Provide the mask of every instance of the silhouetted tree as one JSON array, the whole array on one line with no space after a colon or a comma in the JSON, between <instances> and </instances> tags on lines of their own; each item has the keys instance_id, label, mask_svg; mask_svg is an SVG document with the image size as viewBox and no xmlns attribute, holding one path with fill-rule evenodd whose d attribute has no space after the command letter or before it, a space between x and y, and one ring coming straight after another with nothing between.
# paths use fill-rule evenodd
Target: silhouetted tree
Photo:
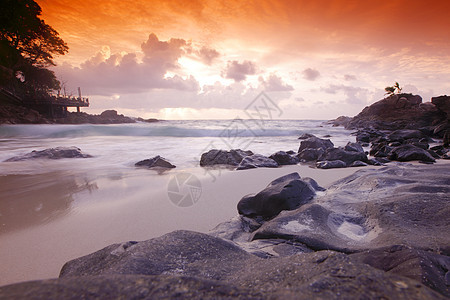
<instances>
[{"instance_id":1,"label":"silhouetted tree","mask_svg":"<svg viewBox=\"0 0 450 300\"><path fill-rule=\"evenodd\" d=\"M25 85L27 90L34 86L38 90L52 89L59 86L53 72L44 68L55 65L53 59L55 55L63 55L68 52L68 46L59 36L57 32L50 26L45 23L40 17L42 11L40 6L34 0L2 0L0 14L0 65L2 85L20 85L20 82ZM43 75L44 79L42 80L37 77ZM41 83L46 83L41 87L37 87Z\"/></svg>"},{"instance_id":2,"label":"silhouetted tree","mask_svg":"<svg viewBox=\"0 0 450 300\"><path fill-rule=\"evenodd\" d=\"M391 95L396 93L398 93L396 94L401 93L402 89L399 84L398 82L394 82L396 83L392 86L389 86L385 88L386 94Z\"/></svg>"}]
</instances>

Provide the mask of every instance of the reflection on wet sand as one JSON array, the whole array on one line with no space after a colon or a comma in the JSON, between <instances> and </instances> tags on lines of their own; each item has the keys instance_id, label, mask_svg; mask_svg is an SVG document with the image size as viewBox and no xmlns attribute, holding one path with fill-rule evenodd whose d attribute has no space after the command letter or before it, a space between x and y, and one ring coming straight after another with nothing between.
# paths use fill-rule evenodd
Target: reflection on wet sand
<instances>
[{"instance_id":1,"label":"reflection on wet sand","mask_svg":"<svg viewBox=\"0 0 450 300\"><path fill-rule=\"evenodd\" d=\"M98 188L95 183L91 183L85 178L62 172L51 172L44 175L40 174L36 175L14 175L0 176L0 234L49 222L70 212L71 205L74 194L84 190L92 191Z\"/></svg>"}]
</instances>

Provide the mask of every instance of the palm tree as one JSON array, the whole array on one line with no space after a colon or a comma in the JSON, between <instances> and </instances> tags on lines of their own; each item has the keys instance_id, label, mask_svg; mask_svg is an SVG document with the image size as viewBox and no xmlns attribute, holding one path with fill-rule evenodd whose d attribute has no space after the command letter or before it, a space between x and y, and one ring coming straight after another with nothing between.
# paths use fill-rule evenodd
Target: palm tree
<instances>
[{"instance_id":1,"label":"palm tree","mask_svg":"<svg viewBox=\"0 0 450 300\"><path fill-rule=\"evenodd\" d=\"M392 95L396 93L398 94L401 93L402 89L399 84L398 82L394 82L396 83L392 86L389 86L385 88L386 94L388 95Z\"/></svg>"}]
</instances>

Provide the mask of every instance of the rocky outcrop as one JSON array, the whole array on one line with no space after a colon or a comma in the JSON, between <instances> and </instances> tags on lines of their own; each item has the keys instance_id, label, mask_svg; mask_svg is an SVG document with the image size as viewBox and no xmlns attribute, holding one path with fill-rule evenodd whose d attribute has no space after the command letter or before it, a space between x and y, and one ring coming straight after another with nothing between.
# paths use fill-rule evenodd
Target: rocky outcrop
<instances>
[{"instance_id":1,"label":"rocky outcrop","mask_svg":"<svg viewBox=\"0 0 450 300\"><path fill-rule=\"evenodd\" d=\"M448 281L450 265L450 226L449 221L450 170L447 165L413 165L399 164L375 170L364 169L331 185L326 191L293 210L283 210L275 217L255 225L254 219L242 215L220 225L208 235L189 231L177 231L145 241L131 241L111 245L91 254L67 262L61 270L59 279L26 282L0 287L0 299L41 299L188 298L209 299L226 298L249 299L351 299L355 297L373 299L444 299L449 296ZM295 172L275 180L267 187L280 185L278 195L296 196L293 186L302 180Z\"/></svg>"},{"instance_id":2,"label":"rocky outcrop","mask_svg":"<svg viewBox=\"0 0 450 300\"><path fill-rule=\"evenodd\" d=\"M348 166L344 161L338 160L334 160L330 161L326 160L324 161L320 161L316 162L316 167L320 169L325 169L340 168L344 168Z\"/></svg>"},{"instance_id":3,"label":"rocky outcrop","mask_svg":"<svg viewBox=\"0 0 450 300\"><path fill-rule=\"evenodd\" d=\"M368 160L367 156L364 152L354 151L348 151L343 148L329 148L325 150L325 152L319 157L318 161L337 161L335 160L343 161L348 166L352 164L353 162L358 161L368 162Z\"/></svg>"},{"instance_id":4,"label":"rocky outcrop","mask_svg":"<svg viewBox=\"0 0 450 300\"><path fill-rule=\"evenodd\" d=\"M243 215L247 217L256 218L269 219L277 215L284 210L293 210L304 204L308 203L315 196L315 190L309 183L302 180L298 173L291 173L273 181L263 190L259 193L243 197L239 202L237 206L239 214Z\"/></svg>"},{"instance_id":5,"label":"rocky outcrop","mask_svg":"<svg viewBox=\"0 0 450 300\"><path fill-rule=\"evenodd\" d=\"M429 126L440 122L445 118L445 114L437 108L432 103L424 104L421 97L417 95L407 94L394 94L379 101L365 108L346 125L347 129L366 128L385 129L389 130L402 129L414 129Z\"/></svg>"},{"instance_id":6,"label":"rocky outcrop","mask_svg":"<svg viewBox=\"0 0 450 300\"><path fill-rule=\"evenodd\" d=\"M274 160L265 156L258 154L254 154L249 156L244 157L237 167L236 170L243 170L257 168L276 168L280 165Z\"/></svg>"},{"instance_id":7,"label":"rocky outcrop","mask_svg":"<svg viewBox=\"0 0 450 300\"><path fill-rule=\"evenodd\" d=\"M168 169L175 168L176 166L172 164L165 159L158 155L152 158L143 160L136 163L135 166L138 167L146 167L151 169L154 168L159 168Z\"/></svg>"},{"instance_id":8,"label":"rocky outcrop","mask_svg":"<svg viewBox=\"0 0 450 300\"><path fill-rule=\"evenodd\" d=\"M324 251L267 259L257 257L224 240L204 234L186 231L176 231L157 238L141 242L112 245L90 255L68 262L63 268L59 279L21 283L0 288L0 298L32 299L108 299L131 298L141 299L160 298L231 299L335 299L352 298L356 295L362 298L429 299L445 299L441 295L413 279L382 271L361 262L356 258L332 251Z\"/></svg>"},{"instance_id":9,"label":"rocky outcrop","mask_svg":"<svg viewBox=\"0 0 450 300\"><path fill-rule=\"evenodd\" d=\"M314 136L308 138L301 141L299 146L298 153L300 153L305 149L320 149L325 150L329 148L333 148L334 144L328 139L322 139Z\"/></svg>"},{"instance_id":10,"label":"rocky outcrop","mask_svg":"<svg viewBox=\"0 0 450 300\"><path fill-rule=\"evenodd\" d=\"M39 151L35 150L27 154L20 156L13 157L5 161L7 162L20 161L34 159L51 159L74 158L88 158L93 156L83 153L79 148L75 147L57 147L55 148L51 148Z\"/></svg>"},{"instance_id":11,"label":"rocky outcrop","mask_svg":"<svg viewBox=\"0 0 450 300\"><path fill-rule=\"evenodd\" d=\"M200 161L200 166L226 165L235 166L239 165L243 158L250 155L253 155L253 152L249 151L245 151L240 149L233 149L229 151L223 150L212 149L207 152L202 154Z\"/></svg>"},{"instance_id":12,"label":"rocky outcrop","mask_svg":"<svg viewBox=\"0 0 450 300\"><path fill-rule=\"evenodd\" d=\"M416 161L414 160L425 162L435 162L435 160L429 152L423 149L416 146L409 144L405 144L407 145L402 145L394 148L389 152L388 157L390 160L403 161Z\"/></svg>"},{"instance_id":13,"label":"rocky outcrop","mask_svg":"<svg viewBox=\"0 0 450 300\"><path fill-rule=\"evenodd\" d=\"M435 127L434 132L434 133L439 135L443 137L443 142L444 146L449 147L450 145L450 96L444 95L445 96L433 97L432 96L431 103L432 103L436 106L439 111L443 112L446 116L446 120L445 120L439 125Z\"/></svg>"},{"instance_id":14,"label":"rocky outcrop","mask_svg":"<svg viewBox=\"0 0 450 300\"><path fill-rule=\"evenodd\" d=\"M0 105L0 124L46 124L51 122L48 120L38 112L32 109L14 105Z\"/></svg>"},{"instance_id":15,"label":"rocky outcrop","mask_svg":"<svg viewBox=\"0 0 450 300\"><path fill-rule=\"evenodd\" d=\"M270 159L272 159L278 163L278 165L294 165L298 163L299 161L298 157L294 156L289 154L284 151L279 151L269 156Z\"/></svg>"},{"instance_id":16,"label":"rocky outcrop","mask_svg":"<svg viewBox=\"0 0 450 300\"><path fill-rule=\"evenodd\" d=\"M93 115L82 112L79 113L75 112L69 112L66 117L53 120L54 123L67 124L82 124L86 123L95 124L112 124L131 123L135 123L136 121L129 117L124 116L123 114L119 114L114 110L107 110L98 115Z\"/></svg>"},{"instance_id":17,"label":"rocky outcrop","mask_svg":"<svg viewBox=\"0 0 450 300\"><path fill-rule=\"evenodd\" d=\"M328 188L326 195L320 197L294 211L283 212L254 232L253 239L281 237L292 239L305 244L312 249L332 249L348 253L400 244L404 244L412 248L433 251L437 250L446 255L450 254L450 237L447 233L450 228L445 216L450 214L450 208L448 204L450 192L450 170L447 165L419 166L401 164L375 170L363 169L350 176L339 181Z\"/></svg>"}]
</instances>

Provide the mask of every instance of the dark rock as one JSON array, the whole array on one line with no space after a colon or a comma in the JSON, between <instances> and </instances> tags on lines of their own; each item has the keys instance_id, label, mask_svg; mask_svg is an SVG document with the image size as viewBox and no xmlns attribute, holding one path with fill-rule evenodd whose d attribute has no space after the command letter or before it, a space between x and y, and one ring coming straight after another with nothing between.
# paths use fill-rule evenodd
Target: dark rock
<instances>
[{"instance_id":1,"label":"dark rock","mask_svg":"<svg viewBox=\"0 0 450 300\"><path fill-rule=\"evenodd\" d=\"M315 180L309 177L304 177L306 178L302 178L302 182L303 181L311 185L312 188L316 191L325 191L326 189L320 186L319 185Z\"/></svg>"},{"instance_id":2,"label":"dark rock","mask_svg":"<svg viewBox=\"0 0 450 300\"><path fill-rule=\"evenodd\" d=\"M351 165L350 163L350 167L355 167L368 166L368 163L367 163L360 161L354 161Z\"/></svg>"},{"instance_id":3,"label":"dark rock","mask_svg":"<svg viewBox=\"0 0 450 300\"><path fill-rule=\"evenodd\" d=\"M300 161L299 160L296 156L292 156L286 152L282 151L279 151L269 156L270 159L272 159L278 163L278 165L294 165L298 163Z\"/></svg>"},{"instance_id":4,"label":"dark rock","mask_svg":"<svg viewBox=\"0 0 450 300\"><path fill-rule=\"evenodd\" d=\"M71 276L67 276L57 279L28 282L0 287L0 298L5 299L186 299L339 299L352 299L356 297L363 299L445 299L441 295L413 279L385 272L360 262L355 258L344 254L331 251L322 251L297 255L289 255L296 244L274 243L274 250L286 254L268 259L264 259L247 253L236 246L217 238L198 233L179 231L154 239L138 243L117 254L111 254L112 249L108 247L90 255L70 262L66 266L66 270L71 267L73 272ZM79 272L75 269L81 266L87 267ZM124 275L123 271L132 272L128 275ZM294 246L286 249L288 245Z\"/></svg>"},{"instance_id":5,"label":"dark rock","mask_svg":"<svg viewBox=\"0 0 450 300\"><path fill-rule=\"evenodd\" d=\"M388 159L384 159L380 157L378 158L373 158L369 159L368 163L369 165L378 166L384 165L385 163L390 162Z\"/></svg>"},{"instance_id":6,"label":"dark rock","mask_svg":"<svg viewBox=\"0 0 450 300\"><path fill-rule=\"evenodd\" d=\"M191 277L170 275L119 275L112 275L72 277L48 280L26 282L8 286L0 287L0 299L33 299L37 300L58 299L103 299L107 300L112 299L267 299L262 293L250 290L246 288L239 288L230 283L225 283L195 277Z\"/></svg>"},{"instance_id":7,"label":"dark rock","mask_svg":"<svg viewBox=\"0 0 450 300\"><path fill-rule=\"evenodd\" d=\"M157 168L175 168L176 166L172 164L160 156L159 155L152 158L143 160L136 163L135 166L138 167Z\"/></svg>"},{"instance_id":8,"label":"dark rock","mask_svg":"<svg viewBox=\"0 0 450 300\"><path fill-rule=\"evenodd\" d=\"M348 142L346 146L345 145L344 150L348 151L359 152L364 152L364 150L362 146L358 143L356 143Z\"/></svg>"},{"instance_id":9,"label":"dark rock","mask_svg":"<svg viewBox=\"0 0 450 300\"><path fill-rule=\"evenodd\" d=\"M253 152L249 151L245 151L240 149L233 149L229 151L213 149L203 154L202 153L200 161L200 166L222 165L226 165L237 166L242 160L245 156L253 155Z\"/></svg>"},{"instance_id":10,"label":"dark rock","mask_svg":"<svg viewBox=\"0 0 450 300\"><path fill-rule=\"evenodd\" d=\"M218 279L223 278L236 269L242 262L254 257L238 247L227 241L204 234L188 231L175 231L173 232L147 241L117 244L111 245L94 253L67 262L63 267L60 273L60 278L78 276L124 274L157 275L165 274L167 275L196 276L208 279ZM209 268L205 268L204 264L207 260Z\"/></svg>"},{"instance_id":11,"label":"dark rock","mask_svg":"<svg viewBox=\"0 0 450 300\"><path fill-rule=\"evenodd\" d=\"M389 154L388 153L388 158L391 160L404 161L413 161L415 160L427 162L435 162L435 160L426 150L422 149L410 144L406 144L398 147L393 148Z\"/></svg>"},{"instance_id":12,"label":"dark rock","mask_svg":"<svg viewBox=\"0 0 450 300\"><path fill-rule=\"evenodd\" d=\"M331 161L320 161L316 162L316 167L322 169L340 168L344 168L348 165L344 162L340 160L333 160Z\"/></svg>"},{"instance_id":13,"label":"dark rock","mask_svg":"<svg viewBox=\"0 0 450 300\"><path fill-rule=\"evenodd\" d=\"M443 112L446 113L448 119L449 117L450 119L450 96L444 95L445 96L432 97L431 99L431 103L433 103L437 108L438 109Z\"/></svg>"},{"instance_id":14,"label":"dark rock","mask_svg":"<svg viewBox=\"0 0 450 300\"><path fill-rule=\"evenodd\" d=\"M100 115L101 117L106 118L111 118L113 119L118 117L118 114L116 110L107 110L103 111Z\"/></svg>"},{"instance_id":15,"label":"dark rock","mask_svg":"<svg viewBox=\"0 0 450 300\"><path fill-rule=\"evenodd\" d=\"M403 144L400 142L393 142L389 144L389 147L393 148L396 147L400 146Z\"/></svg>"},{"instance_id":16,"label":"dark rock","mask_svg":"<svg viewBox=\"0 0 450 300\"><path fill-rule=\"evenodd\" d=\"M325 152L324 149L320 148L312 149L314 148L306 148L308 149L304 149L300 152L299 152L297 156L300 161L308 162L313 161L315 161Z\"/></svg>"},{"instance_id":17,"label":"dark rock","mask_svg":"<svg viewBox=\"0 0 450 300\"><path fill-rule=\"evenodd\" d=\"M317 137L315 135L307 133L305 133L301 135L298 139L303 140L313 137Z\"/></svg>"},{"instance_id":18,"label":"dark rock","mask_svg":"<svg viewBox=\"0 0 450 300\"><path fill-rule=\"evenodd\" d=\"M19 161L33 159L39 159L43 158L48 159L76 158L88 158L93 156L83 153L78 147L57 147L55 148L51 148L39 151L35 150L29 153L22 156L17 156L6 160L6 162Z\"/></svg>"},{"instance_id":19,"label":"dark rock","mask_svg":"<svg viewBox=\"0 0 450 300\"><path fill-rule=\"evenodd\" d=\"M239 214L253 218L257 217L261 217L265 219L269 219L277 215L283 210L293 210L304 204L309 202L314 197L315 193L314 188L309 183L302 181L298 173L291 173L273 181L263 190L255 195L247 195L240 200L237 206Z\"/></svg>"},{"instance_id":20,"label":"dark rock","mask_svg":"<svg viewBox=\"0 0 450 300\"><path fill-rule=\"evenodd\" d=\"M445 278L450 269L450 257L437 254L432 252L414 249L401 245L393 246L356 253L351 255L352 258L355 258L361 262L386 272L401 275L416 280L450 298L450 292Z\"/></svg>"},{"instance_id":21,"label":"dark rock","mask_svg":"<svg viewBox=\"0 0 450 300\"><path fill-rule=\"evenodd\" d=\"M310 137L305 140L301 141L298 151L300 153L302 150L310 148L315 149L320 148L324 150L330 148L334 147L334 144L328 139L322 139L315 137Z\"/></svg>"},{"instance_id":22,"label":"dark rock","mask_svg":"<svg viewBox=\"0 0 450 300\"><path fill-rule=\"evenodd\" d=\"M276 168L280 165L274 160L265 156L258 154L254 154L249 156L244 157L237 167L236 170L241 170L266 167L264 168Z\"/></svg>"},{"instance_id":23,"label":"dark rock","mask_svg":"<svg viewBox=\"0 0 450 300\"><path fill-rule=\"evenodd\" d=\"M346 129L363 128L370 128L386 130L409 129L415 129L428 126L437 120L442 120L446 115L432 104L423 106L421 97L417 95L407 94L396 94L387 97L365 108L347 124Z\"/></svg>"},{"instance_id":24,"label":"dark rock","mask_svg":"<svg viewBox=\"0 0 450 300\"><path fill-rule=\"evenodd\" d=\"M368 160L367 155L363 152L347 151L342 148L329 148L325 150L325 152L319 157L318 161L331 161L338 160L342 161L346 163L346 165L349 165L355 161L360 161L367 162Z\"/></svg>"},{"instance_id":25,"label":"dark rock","mask_svg":"<svg viewBox=\"0 0 450 300\"><path fill-rule=\"evenodd\" d=\"M436 159L440 159L442 157L434 151L429 149L427 151L432 157Z\"/></svg>"},{"instance_id":26,"label":"dark rock","mask_svg":"<svg viewBox=\"0 0 450 300\"><path fill-rule=\"evenodd\" d=\"M349 253L401 244L417 249L435 252L445 255L450 255L450 224L447 220L450 213L450 169L447 165L419 166L399 164L374 170L366 168L359 170L350 176L338 181L328 188L325 195L317 196L312 202L292 211L281 212L277 217L265 223L253 233L252 239L279 238L299 242L314 250L329 249Z\"/></svg>"},{"instance_id":27,"label":"dark rock","mask_svg":"<svg viewBox=\"0 0 450 300\"><path fill-rule=\"evenodd\" d=\"M290 151L286 151L287 154L292 155L293 155L298 153L292 150L288 150Z\"/></svg>"},{"instance_id":28,"label":"dark rock","mask_svg":"<svg viewBox=\"0 0 450 300\"><path fill-rule=\"evenodd\" d=\"M343 126L343 127L347 126L347 125L352 119L351 117L345 116L341 116L333 120L328 121L327 123L332 125L334 127Z\"/></svg>"},{"instance_id":29,"label":"dark rock","mask_svg":"<svg viewBox=\"0 0 450 300\"><path fill-rule=\"evenodd\" d=\"M154 118L147 119L139 118L141 117L137 118L137 121L141 122L152 123L159 122L159 120Z\"/></svg>"},{"instance_id":30,"label":"dark rock","mask_svg":"<svg viewBox=\"0 0 450 300\"><path fill-rule=\"evenodd\" d=\"M418 130L408 129L404 129L402 130L397 130L388 135L388 140L392 142L398 141L402 142L402 141L415 138L419 139L424 137L423 133L422 132Z\"/></svg>"},{"instance_id":31,"label":"dark rock","mask_svg":"<svg viewBox=\"0 0 450 300\"><path fill-rule=\"evenodd\" d=\"M425 142L426 143L413 141L408 141L408 143L422 149L427 150L428 150L429 146L429 144Z\"/></svg>"},{"instance_id":32,"label":"dark rock","mask_svg":"<svg viewBox=\"0 0 450 300\"><path fill-rule=\"evenodd\" d=\"M358 131L356 135L356 140L357 142L366 143L370 143L371 139L371 137L370 133L363 131Z\"/></svg>"}]
</instances>

